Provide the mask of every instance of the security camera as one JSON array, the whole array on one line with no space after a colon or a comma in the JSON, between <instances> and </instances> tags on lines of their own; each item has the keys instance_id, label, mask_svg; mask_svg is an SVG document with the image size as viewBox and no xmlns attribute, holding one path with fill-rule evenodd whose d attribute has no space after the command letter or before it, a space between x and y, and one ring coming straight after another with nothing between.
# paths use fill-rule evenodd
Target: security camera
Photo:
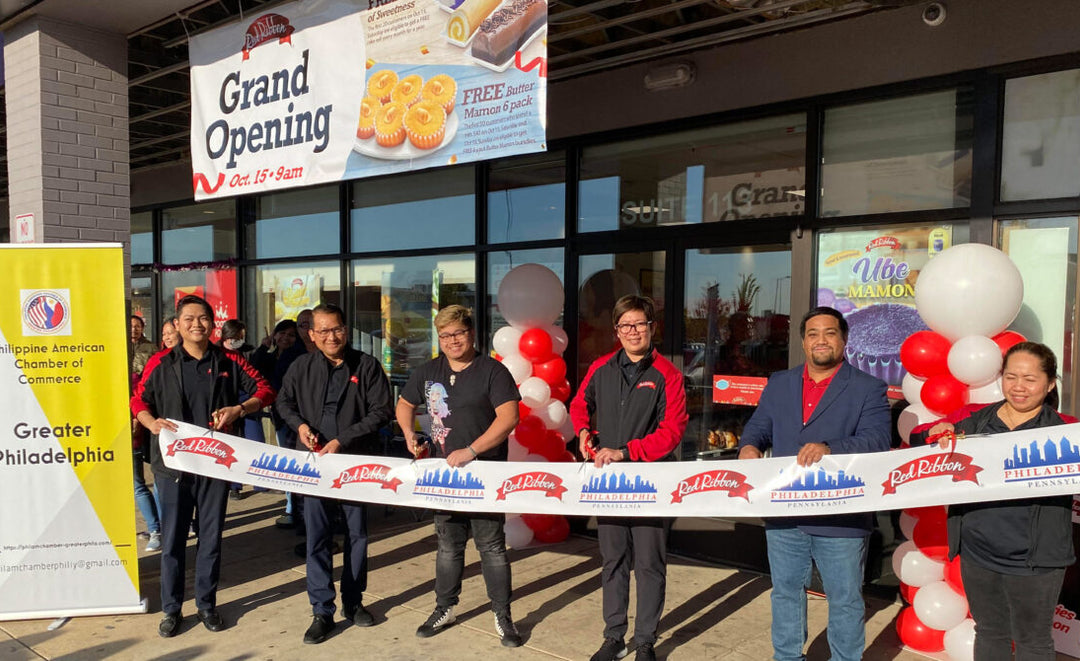
<instances>
[{"instance_id":1,"label":"security camera","mask_svg":"<svg viewBox=\"0 0 1080 661\"><path fill-rule=\"evenodd\" d=\"M947 13L946 6L940 2L932 2L927 4L922 13L922 19L925 24L932 27L937 27L945 22Z\"/></svg>"}]
</instances>

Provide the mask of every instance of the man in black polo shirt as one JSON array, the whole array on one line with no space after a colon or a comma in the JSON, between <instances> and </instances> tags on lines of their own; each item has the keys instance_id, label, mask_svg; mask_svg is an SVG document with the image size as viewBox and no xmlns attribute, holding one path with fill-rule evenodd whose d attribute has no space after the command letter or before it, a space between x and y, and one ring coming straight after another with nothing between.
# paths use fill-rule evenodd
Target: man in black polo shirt
<instances>
[{"instance_id":1,"label":"man in black polo shirt","mask_svg":"<svg viewBox=\"0 0 1080 661\"><path fill-rule=\"evenodd\" d=\"M344 312L333 304L323 304L315 307L309 335L317 350L298 357L284 377L277 410L290 428L296 430L299 442L320 456L328 453L369 454L378 441L379 430L391 419L391 395L388 381L379 363L371 356L348 346ZM306 552L307 590L314 617L303 639L303 643L316 644L325 641L334 628L335 596L333 581L331 513L338 501L308 496L304 500L307 540ZM367 530L363 503L340 502L348 530L344 546L344 564L341 581L342 609L344 617L358 626L372 626L375 620L362 604L367 577Z\"/></svg>"},{"instance_id":2,"label":"man in black polo shirt","mask_svg":"<svg viewBox=\"0 0 1080 661\"><path fill-rule=\"evenodd\" d=\"M196 554L195 599L199 619L209 631L221 631L225 626L216 609L216 591L219 579L221 539L226 509L228 484L220 480L169 469L163 464L157 438L162 429L178 430L170 418L234 434L234 423L272 403L275 396L270 384L237 353L210 344L214 316L211 306L199 296L186 296L177 303L177 327L182 341L170 351L155 354L146 365L143 377L131 402L132 411L141 424L153 434L150 453L156 488L162 503L162 527L161 582L163 619L159 625L159 635L173 637L180 629L184 587L186 542L193 511L198 509L199 537ZM255 394L243 401L239 400L241 392Z\"/></svg>"}]
</instances>

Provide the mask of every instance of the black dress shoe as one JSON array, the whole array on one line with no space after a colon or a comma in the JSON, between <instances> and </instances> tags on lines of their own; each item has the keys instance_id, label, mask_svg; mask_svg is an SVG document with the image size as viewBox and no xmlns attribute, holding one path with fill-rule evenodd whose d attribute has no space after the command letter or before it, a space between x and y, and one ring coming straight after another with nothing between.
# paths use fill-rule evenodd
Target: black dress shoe
<instances>
[{"instance_id":1,"label":"black dress shoe","mask_svg":"<svg viewBox=\"0 0 1080 661\"><path fill-rule=\"evenodd\" d=\"M343 615L346 620L352 621L355 626L364 627L369 627L375 625L375 620L371 613L364 608L363 605L343 607Z\"/></svg>"},{"instance_id":2,"label":"black dress shoe","mask_svg":"<svg viewBox=\"0 0 1080 661\"><path fill-rule=\"evenodd\" d=\"M203 624L206 629L212 632L218 632L225 629L224 623L220 615L215 608L203 609L198 610L198 618Z\"/></svg>"},{"instance_id":3,"label":"black dress shoe","mask_svg":"<svg viewBox=\"0 0 1080 661\"><path fill-rule=\"evenodd\" d=\"M161 637L168 638L175 636L179 631L182 620L182 616L179 612L165 615L159 624L158 632Z\"/></svg>"},{"instance_id":4,"label":"black dress shoe","mask_svg":"<svg viewBox=\"0 0 1080 661\"><path fill-rule=\"evenodd\" d=\"M322 615L315 614L311 624L305 633L303 639L303 644L318 644L324 642L335 627L332 616Z\"/></svg>"}]
</instances>

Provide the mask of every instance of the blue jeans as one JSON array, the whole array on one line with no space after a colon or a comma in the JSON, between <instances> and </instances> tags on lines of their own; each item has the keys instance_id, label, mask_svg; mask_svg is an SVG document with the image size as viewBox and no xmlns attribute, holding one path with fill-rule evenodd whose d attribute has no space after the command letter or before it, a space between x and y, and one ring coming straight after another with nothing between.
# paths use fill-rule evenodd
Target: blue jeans
<instances>
[{"instance_id":1,"label":"blue jeans","mask_svg":"<svg viewBox=\"0 0 1080 661\"><path fill-rule=\"evenodd\" d=\"M160 533L161 529L158 506L152 493L146 483L144 471L144 461L142 453L137 451L133 453L134 485L134 495L136 504L146 524L148 533Z\"/></svg>"},{"instance_id":2,"label":"blue jeans","mask_svg":"<svg viewBox=\"0 0 1080 661\"><path fill-rule=\"evenodd\" d=\"M861 591L869 537L827 537L807 534L796 528L766 530L768 551L773 587L771 595L772 615L772 641L776 661L805 661L804 649L807 639L807 604L805 590L811 583L812 564L816 563L823 582L829 609L827 633L832 661L860 661L865 645L865 606Z\"/></svg>"}]
</instances>

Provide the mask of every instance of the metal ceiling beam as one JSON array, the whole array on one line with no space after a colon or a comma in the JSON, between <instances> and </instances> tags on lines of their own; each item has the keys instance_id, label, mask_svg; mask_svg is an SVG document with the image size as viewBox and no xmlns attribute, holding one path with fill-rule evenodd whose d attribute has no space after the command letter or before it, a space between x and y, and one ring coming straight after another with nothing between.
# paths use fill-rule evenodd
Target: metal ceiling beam
<instances>
[{"instance_id":1,"label":"metal ceiling beam","mask_svg":"<svg viewBox=\"0 0 1080 661\"><path fill-rule=\"evenodd\" d=\"M190 108L191 104L190 99L188 100L155 110L153 111L129 118L129 123L133 123L150 120L156 117Z\"/></svg>"},{"instance_id":2,"label":"metal ceiling beam","mask_svg":"<svg viewBox=\"0 0 1080 661\"><path fill-rule=\"evenodd\" d=\"M668 5L626 14L617 18L607 20L584 27L557 33L553 35L549 33L548 40L549 44L561 41L599 30L676 11L680 9L702 4L711 3L711 0L679 0Z\"/></svg>"},{"instance_id":3,"label":"metal ceiling beam","mask_svg":"<svg viewBox=\"0 0 1080 661\"><path fill-rule=\"evenodd\" d=\"M190 136L190 130L186 130L158 138L136 143L130 145L130 150L142 149L173 140L188 139Z\"/></svg>"},{"instance_id":4,"label":"metal ceiling beam","mask_svg":"<svg viewBox=\"0 0 1080 661\"><path fill-rule=\"evenodd\" d=\"M172 155L185 153L190 150L190 146L183 146L159 152L155 152L154 154L141 156L129 159L129 164L137 163Z\"/></svg>"},{"instance_id":5,"label":"metal ceiling beam","mask_svg":"<svg viewBox=\"0 0 1080 661\"><path fill-rule=\"evenodd\" d=\"M129 88L134 86L141 85L152 80L174 73L180 72L189 68L189 62L186 60L165 66L143 75L135 78L130 78L128 82Z\"/></svg>"},{"instance_id":6,"label":"metal ceiling beam","mask_svg":"<svg viewBox=\"0 0 1080 661\"><path fill-rule=\"evenodd\" d=\"M627 0L599 0L599 1L555 13L549 13L548 23L558 25L559 21L586 14L592 14L597 11L607 8L625 4Z\"/></svg>"}]
</instances>

